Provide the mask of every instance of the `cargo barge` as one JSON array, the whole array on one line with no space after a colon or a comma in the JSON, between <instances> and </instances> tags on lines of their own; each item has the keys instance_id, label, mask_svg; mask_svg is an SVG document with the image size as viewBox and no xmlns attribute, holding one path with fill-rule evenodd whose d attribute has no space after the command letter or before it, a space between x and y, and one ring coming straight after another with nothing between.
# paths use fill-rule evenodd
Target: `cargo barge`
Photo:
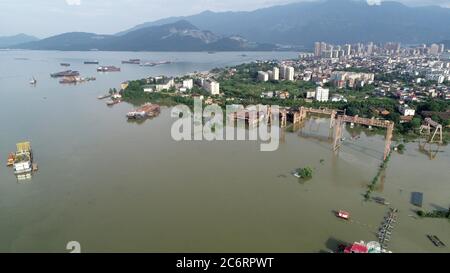
<instances>
[{"instance_id":1,"label":"cargo barge","mask_svg":"<svg viewBox=\"0 0 450 273\"><path fill-rule=\"evenodd\" d=\"M60 80L59 83L62 84L75 84L84 82L89 81L93 81L97 79L94 77L75 77L69 76L71 77L64 77L64 79Z\"/></svg>"},{"instance_id":2,"label":"cargo barge","mask_svg":"<svg viewBox=\"0 0 450 273\"><path fill-rule=\"evenodd\" d=\"M97 64L98 66L99 62L100 61L85 61L84 64Z\"/></svg>"},{"instance_id":3,"label":"cargo barge","mask_svg":"<svg viewBox=\"0 0 450 273\"><path fill-rule=\"evenodd\" d=\"M141 62L141 60L139 59L128 59L130 60L122 61L122 64L140 64Z\"/></svg>"},{"instance_id":4,"label":"cargo barge","mask_svg":"<svg viewBox=\"0 0 450 273\"><path fill-rule=\"evenodd\" d=\"M122 70L118 67L112 66L101 66L97 68L97 71L100 72L119 72Z\"/></svg>"},{"instance_id":5,"label":"cargo barge","mask_svg":"<svg viewBox=\"0 0 450 273\"><path fill-rule=\"evenodd\" d=\"M147 66L151 67L159 65L168 64L172 63L169 61L160 61L158 62L147 62L139 64L142 66Z\"/></svg>"},{"instance_id":6,"label":"cargo barge","mask_svg":"<svg viewBox=\"0 0 450 273\"><path fill-rule=\"evenodd\" d=\"M131 112L127 113L127 118L130 119L143 119L157 116L160 112L160 106L156 104L147 103Z\"/></svg>"},{"instance_id":7,"label":"cargo barge","mask_svg":"<svg viewBox=\"0 0 450 273\"><path fill-rule=\"evenodd\" d=\"M13 163L14 174L17 175L32 174L30 173L37 169L37 165L33 163L33 153L32 151L30 142L21 142L23 143L18 143L16 146L17 150L15 154L14 155L14 165Z\"/></svg>"},{"instance_id":8,"label":"cargo barge","mask_svg":"<svg viewBox=\"0 0 450 273\"><path fill-rule=\"evenodd\" d=\"M77 71L69 70L65 71L64 71L51 74L50 76L54 78L61 77L76 77L80 75L81 74Z\"/></svg>"}]
</instances>

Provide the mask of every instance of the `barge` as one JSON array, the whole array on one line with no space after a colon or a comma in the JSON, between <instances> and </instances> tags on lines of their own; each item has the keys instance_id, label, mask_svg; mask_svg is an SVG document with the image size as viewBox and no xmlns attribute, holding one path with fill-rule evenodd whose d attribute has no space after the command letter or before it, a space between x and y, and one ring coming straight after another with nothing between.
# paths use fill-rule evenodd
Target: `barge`
<instances>
[{"instance_id":1,"label":"barge","mask_svg":"<svg viewBox=\"0 0 450 273\"><path fill-rule=\"evenodd\" d=\"M33 164L33 153L32 151L30 142L21 142L16 145L17 150L14 156L14 162L13 166L15 175L19 175L30 174L34 169L35 165L37 170L37 165Z\"/></svg>"},{"instance_id":2,"label":"barge","mask_svg":"<svg viewBox=\"0 0 450 273\"><path fill-rule=\"evenodd\" d=\"M160 112L160 106L156 104L147 103L131 112L127 113L127 118L130 119L143 119L145 118L157 116Z\"/></svg>"},{"instance_id":3,"label":"barge","mask_svg":"<svg viewBox=\"0 0 450 273\"><path fill-rule=\"evenodd\" d=\"M99 66L97 69L98 72L119 72L122 70L118 67L112 66Z\"/></svg>"},{"instance_id":4,"label":"barge","mask_svg":"<svg viewBox=\"0 0 450 273\"><path fill-rule=\"evenodd\" d=\"M97 64L98 66L99 62L100 61L95 61L97 60L93 61L85 61L84 64Z\"/></svg>"},{"instance_id":5,"label":"barge","mask_svg":"<svg viewBox=\"0 0 450 273\"><path fill-rule=\"evenodd\" d=\"M122 61L122 64L140 64L141 62L141 60L139 59L128 59L130 60Z\"/></svg>"},{"instance_id":6,"label":"barge","mask_svg":"<svg viewBox=\"0 0 450 273\"><path fill-rule=\"evenodd\" d=\"M51 74L50 76L54 78L61 77L77 77L81 74L77 71L69 70L65 71L64 71Z\"/></svg>"}]
</instances>

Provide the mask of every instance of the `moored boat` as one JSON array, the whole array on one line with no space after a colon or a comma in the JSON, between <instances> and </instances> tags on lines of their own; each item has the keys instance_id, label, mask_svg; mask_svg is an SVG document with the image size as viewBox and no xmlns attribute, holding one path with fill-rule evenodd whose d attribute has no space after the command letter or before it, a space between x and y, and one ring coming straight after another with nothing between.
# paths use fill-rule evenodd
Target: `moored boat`
<instances>
[{"instance_id":1,"label":"moored boat","mask_svg":"<svg viewBox=\"0 0 450 273\"><path fill-rule=\"evenodd\" d=\"M122 64L140 64L141 60L139 59L128 59L130 60L122 61Z\"/></svg>"},{"instance_id":2,"label":"moored boat","mask_svg":"<svg viewBox=\"0 0 450 273\"><path fill-rule=\"evenodd\" d=\"M99 64L99 61L95 61L97 60L93 61L84 61L84 64Z\"/></svg>"},{"instance_id":3,"label":"moored boat","mask_svg":"<svg viewBox=\"0 0 450 273\"><path fill-rule=\"evenodd\" d=\"M98 72L119 72L122 70L118 67L112 66L99 66L97 69Z\"/></svg>"},{"instance_id":4,"label":"moored boat","mask_svg":"<svg viewBox=\"0 0 450 273\"><path fill-rule=\"evenodd\" d=\"M350 213L346 211L342 210L339 210L336 214L337 217L343 219L348 220L350 216Z\"/></svg>"},{"instance_id":5,"label":"moored boat","mask_svg":"<svg viewBox=\"0 0 450 273\"><path fill-rule=\"evenodd\" d=\"M100 100L110 97L111 97L111 94L106 94L104 95L103 95L96 97Z\"/></svg>"},{"instance_id":6,"label":"moored boat","mask_svg":"<svg viewBox=\"0 0 450 273\"><path fill-rule=\"evenodd\" d=\"M153 117L159 114L160 112L160 106L156 104L147 103L133 111L127 113L127 118L130 119L141 119L149 117Z\"/></svg>"},{"instance_id":7,"label":"moored boat","mask_svg":"<svg viewBox=\"0 0 450 273\"><path fill-rule=\"evenodd\" d=\"M51 74L50 76L54 78L59 77L76 77L80 75L78 71L68 70L66 71L64 71Z\"/></svg>"},{"instance_id":8,"label":"moored boat","mask_svg":"<svg viewBox=\"0 0 450 273\"><path fill-rule=\"evenodd\" d=\"M30 142L24 142L16 144L17 150L15 154L14 165L13 164L15 174L18 175L30 173L33 171L33 153L32 151Z\"/></svg>"},{"instance_id":9,"label":"moored boat","mask_svg":"<svg viewBox=\"0 0 450 273\"><path fill-rule=\"evenodd\" d=\"M7 162L7 166L10 167L12 167L14 164L15 159L15 155L14 153L10 153L8 156Z\"/></svg>"},{"instance_id":10,"label":"moored boat","mask_svg":"<svg viewBox=\"0 0 450 273\"><path fill-rule=\"evenodd\" d=\"M105 103L109 106L111 106L117 104L121 102L121 100L109 100Z\"/></svg>"}]
</instances>

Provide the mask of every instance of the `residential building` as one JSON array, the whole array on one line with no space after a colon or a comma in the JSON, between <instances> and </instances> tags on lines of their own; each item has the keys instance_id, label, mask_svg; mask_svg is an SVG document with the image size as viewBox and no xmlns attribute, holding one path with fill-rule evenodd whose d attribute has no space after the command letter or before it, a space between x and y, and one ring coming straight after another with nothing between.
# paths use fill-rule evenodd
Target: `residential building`
<instances>
[{"instance_id":1,"label":"residential building","mask_svg":"<svg viewBox=\"0 0 450 273\"><path fill-rule=\"evenodd\" d=\"M411 108L406 104L402 105L399 106L399 111L402 115L403 116L414 116L415 114L415 110Z\"/></svg>"},{"instance_id":2,"label":"residential building","mask_svg":"<svg viewBox=\"0 0 450 273\"><path fill-rule=\"evenodd\" d=\"M315 99L320 102L324 102L329 100L329 89L318 86L316 89Z\"/></svg>"},{"instance_id":3,"label":"residential building","mask_svg":"<svg viewBox=\"0 0 450 273\"><path fill-rule=\"evenodd\" d=\"M209 80L205 80L204 83L203 88L213 95L219 95L220 93L220 84L214 80L208 79Z\"/></svg>"},{"instance_id":4,"label":"residential building","mask_svg":"<svg viewBox=\"0 0 450 273\"><path fill-rule=\"evenodd\" d=\"M183 88L189 89L188 90L193 88L193 79L186 79L188 80L183 80Z\"/></svg>"},{"instance_id":5,"label":"residential building","mask_svg":"<svg viewBox=\"0 0 450 273\"><path fill-rule=\"evenodd\" d=\"M258 81L260 81L265 82L269 80L269 74L266 72L262 71L258 71L258 75L257 77Z\"/></svg>"},{"instance_id":6,"label":"residential building","mask_svg":"<svg viewBox=\"0 0 450 273\"><path fill-rule=\"evenodd\" d=\"M280 69L278 67L274 67L272 71L272 79L270 80L273 80L278 81L280 78Z\"/></svg>"}]
</instances>

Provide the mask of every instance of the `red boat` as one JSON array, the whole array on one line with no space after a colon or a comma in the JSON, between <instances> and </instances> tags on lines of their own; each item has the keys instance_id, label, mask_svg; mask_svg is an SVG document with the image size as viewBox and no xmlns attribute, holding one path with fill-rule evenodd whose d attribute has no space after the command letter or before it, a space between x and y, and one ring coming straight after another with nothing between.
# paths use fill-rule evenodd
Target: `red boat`
<instances>
[{"instance_id":1,"label":"red boat","mask_svg":"<svg viewBox=\"0 0 450 273\"><path fill-rule=\"evenodd\" d=\"M346 211L340 210L336 213L336 216L342 219L348 220L350 216L350 213Z\"/></svg>"},{"instance_id":2,"label":"red boat","mask_svg":"<svg viewBox=\"0 0 450 273\"><path fill-rule=\"evenodd\" d=\"M8 156L7 165L9 167L14 165L15 157L16 156L12 153L11 152Z\"/></svg>"}]
</instances>

